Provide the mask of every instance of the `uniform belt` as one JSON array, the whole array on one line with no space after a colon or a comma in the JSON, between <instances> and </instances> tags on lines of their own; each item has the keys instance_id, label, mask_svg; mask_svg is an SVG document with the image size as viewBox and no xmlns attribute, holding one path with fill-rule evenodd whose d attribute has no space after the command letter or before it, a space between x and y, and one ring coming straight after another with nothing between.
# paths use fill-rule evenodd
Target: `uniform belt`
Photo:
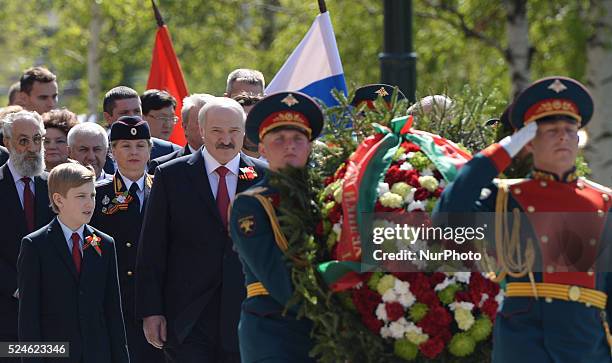
<instances>
[{"instance_id":1,"label":"uniform belt","mask_svg":"<svg viewBox=\"0 0 612 363\"><path fill-rule=\"evenodd\" d=\"M548 299L554 299L579 302L584 304L588 307L593 306L602 309L606 309L607 294L601 291L573 285L569 285L550 283L511 282L507 284L506 297L542 297Z\"/></svg>"},{"instance_id":2,"label":"uniform belt","mask_svg":"<svg viewBox=\"0 0 612 363\"><path fill-rule=\"evenodd\" d=\"M262 295L269 295L269 293L262 283L260 282L253 282L255 283L248 284L247 287L247 298L249 298Z\"/></svg>"}]
</instances>

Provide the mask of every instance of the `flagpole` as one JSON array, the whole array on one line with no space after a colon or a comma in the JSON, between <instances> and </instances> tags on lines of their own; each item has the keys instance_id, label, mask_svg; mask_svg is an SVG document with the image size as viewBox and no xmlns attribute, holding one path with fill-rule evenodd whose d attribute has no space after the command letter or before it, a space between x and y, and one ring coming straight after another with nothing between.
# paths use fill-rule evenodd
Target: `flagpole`
<instances>
[{"instance_id":1,"label":"flagpole","mask_svg":"<svg viewBox=\"0 0 612 363\"><path fill-rule=\"evenodd\" d=\"M327 12L327 10L325 0L318 0L318 4L321 15L322 14L326 12Z\"/></svg>"},{"instance_id":2,"label":"flagpole","mask_svg":"<svg viewBox=\"0 0 612 363\"><path fill-rule=\"evenodd\" d=\"M152 5L154 12L155 17L157 22L158 27L162 27L165 24L162 16L155 2L155 0L151 0Z\"/></svg>"}]
</instances>

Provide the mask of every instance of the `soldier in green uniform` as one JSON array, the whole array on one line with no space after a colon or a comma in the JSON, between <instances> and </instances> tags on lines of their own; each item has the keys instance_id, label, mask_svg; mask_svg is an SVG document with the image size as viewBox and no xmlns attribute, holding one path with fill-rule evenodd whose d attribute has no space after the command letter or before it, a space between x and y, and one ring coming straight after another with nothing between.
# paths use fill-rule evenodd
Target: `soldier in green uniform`
<instances>
[{"instance_id":1,"label":"soldier in green uniform","mask_svg":"<svg viewBox=\"0 0 612 363\"><path fill-rule=\"evenodd\" d=\"M238 251L244 269L247 297L243 304L238 332L241 357L243 362L314 362L308 355L312 345L310 337L311 321L296 318L296 308L291 306L285 314L285 309L294 291L291 280L291 261L285 253L288 247L287 241L280 228L277 216L279 196L266 177L261 182L235 197L230 217L230 229L233 241ZM313 140L320 134L323 123L323 115L317 104L309 97L298 92L281 92L269 96L257 103L249 113L246 124L247 137L258 145L258 152L268 160L270 171L281 172L287 166L302 168L306 166L311 150Z\"/></svg>"}]
</instances>

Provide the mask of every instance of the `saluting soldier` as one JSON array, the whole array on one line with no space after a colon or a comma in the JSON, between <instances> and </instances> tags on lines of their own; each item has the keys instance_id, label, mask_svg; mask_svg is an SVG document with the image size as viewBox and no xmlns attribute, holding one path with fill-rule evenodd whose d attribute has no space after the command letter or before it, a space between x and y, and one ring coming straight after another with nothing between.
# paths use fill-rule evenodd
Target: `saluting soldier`
<instances>
[{"instance_id":1,"label":"saluting soldier","mask_svg":"<svg viewBox=\"0 0 612 363\"><path fill-rule=\"evenodd\" d=\"M112 177L96 184L96 208L90 224L114 237L117 251L118 271L122 295L122 305L131 362L155 363L164 361L163 352L147 343L145 338L141 322L137 322L134 311L135 307L134 293L135 287L134 277L138 241L143 220L144 208L148 198L152 184L152 176L145 172L152 146L149 125L138 116L123 116L113 123L110 132L111 152L119 168Z\"/></svg>"},{"instance_id":2,"label":"saluting soldier","mask_svg":"<svg viewBox=\"0 0 612 363\"><path fill-rule=\"evenodd\" d=\"M230 217L230 232L244 269L247 297L243 304L238 332L242 362L313 362L308 353L312 346L310 335L312 326L310 321L296 318L295 308L290 308L285 316L283 312L294 291L291 280L291 267L287 263L285 252L288 248L286 239L280 230L277 211L281 197L266 177L259 183L237 196L233 204ZM306 166L311 151L312 141L320 134L323 123L323 115L317 104L306 95L296 92L281 92L269 96L258 102L249 113L246 126L247 137L256 144L261 155L268 159L270 171L281 172L287 166L302 168Z\"/></svg>"},{"instance_id":3,"label":"saluting soldier","mask_svg":"<svg viewBox=\"0 0 612 363\"><path fill-rule=\"evenodd\" d=\"M446 188L437 207L437 212L496 212L496 217L508 212L507 231L519 227L519 233L496 241L502 276L506 274L506 298L494 324L493 361L497 363L512 362L611 362L611 355L609 326L611 306L607 295L612 291L612 276L608 259L612 237L612 225L610 215L612 190L576 175L575 164L578 148L578 130L589 122L593 113L593 101L587 89L577 81L563 77L549 77L535 82L519 95L510 110L509 119L516 132L483 150L462 168L455 181ZM526 179L494 179L506 169L523 148L533 156L533 169ZM496 221L496 227L503 231L503 222ZM522 213L513 217L514 210Z\"/></svg>"}]
</instances>

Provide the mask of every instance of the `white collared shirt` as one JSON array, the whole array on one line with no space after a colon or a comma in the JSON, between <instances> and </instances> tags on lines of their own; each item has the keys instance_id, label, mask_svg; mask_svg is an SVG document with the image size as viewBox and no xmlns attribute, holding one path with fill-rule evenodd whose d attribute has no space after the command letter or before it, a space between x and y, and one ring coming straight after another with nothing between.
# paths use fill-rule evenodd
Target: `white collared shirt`
<instances>
[{"instance_id":1,"label":"white collared shirt","mask_svg":"<svg viewBox=\"0 0 612 363\"><path fill-rule=\"evenodd\" d=\"M70 253L72 254L73 243L72 239L72 235L73 233L77 233L79 235L80 239L80 246L81 256L83 253L83 240L84 225L81 225L78 229L74 231L67 226L60 220L59 216L58 215L57 219L59 223L65 237L68 247Z\"/></svg>"},{"instance_id":2,"label":"white collared shirt","mask_svg":"<svg viewBox=\"0 0 612 363\"><path fill-rule=\"evenodd\" d=\"M25 183L21 180L24 176L19 174L13 164L12 159L11 161L10 157L7 163L14 180L18 194L22 207L24 209L24 197ZM30 189L35 196L34 177L30 177L31 180L29 184Z\"/></svg>"},{"instance_id":3,"label":"white collared shirt","mask_svg":"<svg viewBox=\"0 0 612 363\"><path fill-rule=\"evenodd\" d=\"M225 176L226 184L230 200L233 201L235 196L238 180L238 176L240 165L240 152L234 158L224 165L229 171ZM204 158L206 171L213 195L216 200L219 183L219 176L216 172L217 167L222 166L216 159L215 160L205 148L202 148L202 154Z\"/></svg>"},{"instance_id":4,"label":"white collared shirt","mask_svg":"<svg viewBox=\"0 0 612 363\"><path fill-rule=\"evenodd\" d=\"M137 184L138 188L137 196L138 196L140 203L139 207L141 211L144 201L144 183L146 172L142 177L135 182ZM128 192L131 186L134 182L125 176L118 170L118 172L120 175L125 185Z\"/></svg>"}]
</instances>

